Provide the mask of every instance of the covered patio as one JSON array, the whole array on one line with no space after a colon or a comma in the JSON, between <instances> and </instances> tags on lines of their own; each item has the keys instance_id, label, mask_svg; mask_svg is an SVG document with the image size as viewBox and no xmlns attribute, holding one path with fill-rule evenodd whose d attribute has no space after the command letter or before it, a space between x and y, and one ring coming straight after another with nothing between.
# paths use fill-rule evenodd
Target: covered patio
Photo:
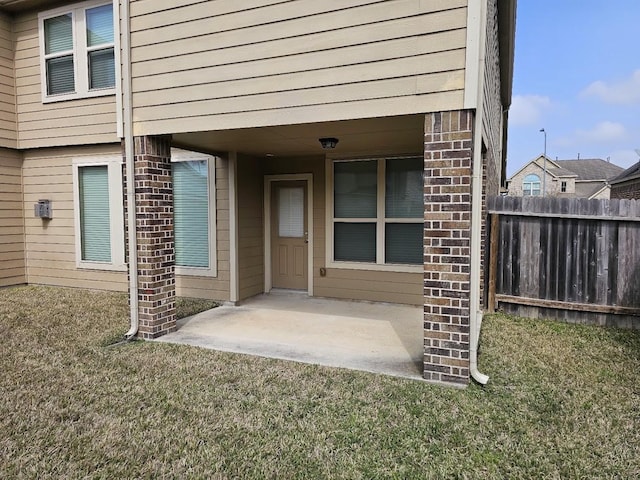
<instances>
[{"instance_id":1,"label":"covered patio","mask_svg":"<svg viewBox=\"0 0 640 480\"><path fill-rule=\"evenodd\" d=\"M244 301L238 306L225 305L179 321L177 331L160 337L156 341L185 344L218 350L314 364L360 370L419 380L423 378L422 309L415 306L309 297L306 293L283 290L273 290L268 294L257 295Z\"/></svg>"}]
</instances>

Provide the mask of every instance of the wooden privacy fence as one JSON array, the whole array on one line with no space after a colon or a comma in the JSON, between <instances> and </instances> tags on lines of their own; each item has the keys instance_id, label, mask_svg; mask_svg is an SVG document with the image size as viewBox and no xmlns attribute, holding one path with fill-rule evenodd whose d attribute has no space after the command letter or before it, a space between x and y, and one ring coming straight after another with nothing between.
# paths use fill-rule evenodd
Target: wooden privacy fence
<instances>
[{"instance_id":1,"label":"wooden privacy fence","mask_svg":"<svg viewBox=\"0 0 640 480\"><path fill-rule=\"evenodd\" d=\"M532 318L556 318L572 322L640 328L640 200L596 200L529 197L495 197L488 200L489 231L487 290L487 303L489 311L499 308L505 312Z\"/></svg>"}]
</instances>

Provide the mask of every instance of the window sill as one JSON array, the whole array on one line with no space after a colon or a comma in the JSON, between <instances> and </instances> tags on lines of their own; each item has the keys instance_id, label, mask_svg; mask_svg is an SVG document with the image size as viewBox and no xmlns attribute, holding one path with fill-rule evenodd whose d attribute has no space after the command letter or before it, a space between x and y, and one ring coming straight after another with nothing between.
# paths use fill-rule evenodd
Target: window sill
<instances>
[{"instance_id":1,"label":"window sill","mask_svg":"<svg viewBox=\"0 0 640 480\"><path fill-rule=\"evenodd\" d=\"M362 263L357 262L327 262L326 268L336 269L355 270L380 271L385 272L414 273L423 273L424 269L422 265L385 264Z\"/></svg>"},{"instance_id":2,"label":"window sill","mask_svg":"<svg viewBox=\"0 0 640 480\"><path fill-rule=\"evenodd\" d=\"M95 262L79 261L76 266L80 270L95 270L106 271L123 272L127 272L127 264L120 265L105 263Z\"/></svg>"},{"instance_id":3,"label":"window sill","mask_svg":"<svg viewBox=\"0 0 640 480\"><path fill-rule=\"evenodd\" d=\"M116 88L108 88L110 89L97 90L86 92L79 93L75 92L67 94L51 95L44 95L43 93L42 100L43 104L60 102L73 100L77 100L89 98L93 98L107 96L116 96Z\"/></svg>"},{"instance_id":4,"label":"window sill","mask_svg":"<svg viewBox=\"0 0 640 480\"><path fill-rule=\"evenodd\" d=\"M217 273L214 269L207 268L185 267L175 266L175 274L181 276L204 277L208 277L213 278L217 277Z\"/></svg>"}]
</instances>

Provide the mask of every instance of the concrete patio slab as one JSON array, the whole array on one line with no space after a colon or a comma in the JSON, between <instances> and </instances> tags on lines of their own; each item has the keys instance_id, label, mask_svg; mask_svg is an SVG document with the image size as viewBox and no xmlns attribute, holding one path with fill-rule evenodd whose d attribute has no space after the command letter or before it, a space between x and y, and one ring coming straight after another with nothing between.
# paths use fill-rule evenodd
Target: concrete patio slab
<instances>
[{"instance_id":1,"label":"concrete patio slab","mask_svg":"<svg viewBox=\"0 0 640 480\"><path fill-rule=\"evenodd\" d=\"M248 299L239 306L222 306L179 321L177 331L160 338L156 341L186 344L219 350L335 367L354 369L422 380L423 345L422 312L421 307L368 302L338 300L310 297L304 293L275 290L269 294L261 295Z\"/></svg>"}]
</instances>

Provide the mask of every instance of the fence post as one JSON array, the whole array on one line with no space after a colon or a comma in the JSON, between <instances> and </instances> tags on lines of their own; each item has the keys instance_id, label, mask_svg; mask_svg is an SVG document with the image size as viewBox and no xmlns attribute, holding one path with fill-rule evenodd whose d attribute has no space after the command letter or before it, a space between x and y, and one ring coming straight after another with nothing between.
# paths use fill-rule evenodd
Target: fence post
<instances>
[{"instance_id":1,"label":"fence post","mask_svg":"<svg viewBox=\"0 0 640 480\"><path fill-rule=\"evenodd\" d=\"M499 215L491 212L490 217L490 234L489 257L489 270L487 306L488 313L494 313L496 309L496 291L498 259L499 224Z\"/></svg>"}]
</instances>

